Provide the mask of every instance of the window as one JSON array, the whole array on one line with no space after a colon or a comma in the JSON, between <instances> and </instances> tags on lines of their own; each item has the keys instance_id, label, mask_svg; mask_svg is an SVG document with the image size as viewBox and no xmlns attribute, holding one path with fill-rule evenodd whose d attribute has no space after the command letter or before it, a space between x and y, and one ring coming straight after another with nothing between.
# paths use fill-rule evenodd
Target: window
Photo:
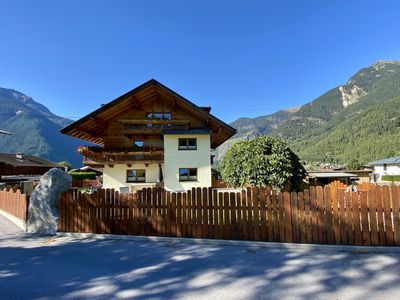
<instances>
[{"instance_id":1,"label":"window","mask_svg":"<svg viewBox=\"0 0 400 300\"><path fill-rule=\"evenodd\" d=\"M135 140L134 143L134 148L137 149L142 149L144 145L144 141L142 140Z\"/></svg>"},{"instance_id":2,"label":"window","mask_svg":"<svg viewBox=\"0 0 400 300\"><path fill-rule=\"evenodd\" d=\"M145 182L146 180L145 176L146 172L145 169L135 169L131 170L127 170L127 182L135 183L136 182Z\"/></svg>"},{"instance_id":3,"label":"window","mask_svg":"<svg viewBox=\"0 0 400 300\"><path fill-rule=\"evenodd\" d=\"M383 164L383 168L386 172L387 168L387 164Z\"/></svg>"},{"instance_id":4,"label":"window","mask_svg":"<svg viewBox=\"0 0 400 300\"><path fill-rule=\"evenodd\" d=\"M178 143L178 150L197 150L197 139L195 138L179 138Z\"/></svg>"},{"instance_id":5,"label":"window","mask_svg":"<svg viewBox=\"0 0 400 300\"><path fill-rule=\"evenodd\" d=\"M147 113L145 114L145 118L149 120L171 120L171 113L167 112L155 112L151 113Z\"/></svg>"},{"instance_id":6,"label":"window","mask_svg":"<svg viewBox=\"0 0 400 300\"><path fill-rule=\"evenodd\" d=\"M197 179L197 168L179 168L179 181L196 181Z\"/></svg>"}]
</instances>

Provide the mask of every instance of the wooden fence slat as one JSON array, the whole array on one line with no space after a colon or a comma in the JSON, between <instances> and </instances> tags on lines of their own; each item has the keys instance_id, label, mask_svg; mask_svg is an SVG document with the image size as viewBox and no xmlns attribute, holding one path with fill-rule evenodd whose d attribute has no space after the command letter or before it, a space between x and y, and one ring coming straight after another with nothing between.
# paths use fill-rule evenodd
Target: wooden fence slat
<instances>
[{"instance_id":1,"label":"wooden fence slat","mask_svg":"<svg viewBox=\"0 0 400 300\"><path fill-rule=\"evenodd\" d=\"M324 187L325 209L326 215L326 226L327 240L327 244L334 244L334 240L333 221L333 211L332 204L331 191L331 187L327 185L327 186Z\"/></svg>"},{"instance_id":2,"label":"wooden fence slat","mask_svg":"<svg viewBox=\"0 0 400 300\"><path fill-rule=\"evenodd\" d=\"M376 203L375 191L373 190L368 190L367 193L368 202L369 206L370 228L371 232L371 245L376 246L380 245L379 244L379 240L377 224L377 220Z\"/></svg>"},{"instance_id":3,"label":"wooden fence slat","mask_svg":"<svg viewBox=\"0 0 400 300\"><path fill-rule=\"evenodd\" d=\"M303 192L299 192L298 194L299 212L299 243L306 243L306 236L305 211L304 200L304 196Z\"/></svg>"},{"instance_id":4,"label":"wooden fence slat","mask_svg":"<svg viewBox=\"0 0 400 300\"><path fill-rule=\"evenodd\" d=\"M217 190L213 190L212 192L213 208L213 217L214 231L213 238L218 239L220 238L220 232L219 225L220 227L219 218L219 209L218 194Z\"/></svg>"},{"instance_id":5,"label":"wooden fence slat","mask_svg":"<svg viewBox=\"0 0 400 300\"><path fill-rule=\"evenodd\" d=\"M203 238L208 238L209 236L209 231L208 233L209 225L208 215L209 211L209 205L208 190L207 188L203 188L201 197L202 199L202 221L203 227L202 231L203 235Z\"/></svg>"},{"instance_id":6,"label":"wooden fence slat","mask_svg":"<svg viewBox=\"0 0 400 300\"><path fill-rule=\"evenodd\" d=\"M316 188L313 186L310 187L311 208L311 214L312 222L311 220L312 226L312 243L317 244L319 243L319 239L318 220L318 199L316 195Z\"/></svg>"},{"instance_id":7,"label":"wooden fence slat","mask_svg":"<svg viewBox=\"0 0 400 300\"><path fill-rule=\"evenodd\" d=\"M322 186L317 186L316 191L317 202L318 210L318 224L319 242L323 244L327 243L327 238L325 214L325 200Z\"/></svg>"},{"instance_id":8,"label":"wooden fence slat","mask_svg":"<svg viewBox=\"0 0 400 300\"><path fill-rule=\"evenodd\" d=\"M344 193L344 191L343 190L339 190L337 194L338 198L339 212L339 223L341 244L345 244L344 245L348 243L348 237L349 233L347 229L348 228L349 228L351 224L349 216L350 216L350 212L347 208L345 204L349 202L350 193Z\"/></svg>"},{"instance_id":9,"label":"wooden fence slat","mask_svg":"<svg viewBox=\"0 0 400 300\"><path fill-rule=\"evenodd\" d=\"M361 215L362 235L362 242L364 246L370 246L371 244L370 226L369 221L370 218L368 210L368 201L367 192L360 192L360 205Z\"/></svg>"},{"instance_id":10,"label":"wooden fence slat","mask_svg":"<svg viewBox=\"0 0 400 300\"><path fill-rule=\"evenodd\" d=\"M213 201L213 190L210 186L207 191L208 197L208 225L209 225L208 229L208 233L207 238L211 238L210 239L214 238L215 222L214 218Z\"/></svg>"},{"instance_id":11,"label":"wooden fence slat","mask_svg":"<svg viewBox=\"0 0 400 300\"><path fill-rule=\"evenodd\" d=\"M180 192L178 192L176 198L176 209L177 213L176 218L177 226L176 231L177 229L177 235L178 237L182 237L183 228L182 227L182 193Z\"/></svg>"},{"instance_id":12,"label":"wooden fence slat","mask_svg":"<svg viewBox=\"0 0 400 300\"><path fill-rule=\"evenodd\" d=\"M171 236L177 236L177 220L176 216L177 202L177 193L173 192L172 194L171 201L170 219L171 225Z\"/></svg>"},{"instance_id":13,"label":"wooden fence slat","mask_svg":"<svg viewBox=\"0 0 400 300\"><path fill-rule=\"evenodd\" d=\"M218 211L219 229L219 239L223 239L225 238L225 234L224 217L224 197L222 192L218 192Z\"/></svg>"},{"instance_id":14,"label":"wooden fence slat","mask_svg":"<svg viewBox=\"0 0 400 300\"><path fill-rule=\"evenodd\" d=\"M277 195L276 190L272 190L271 193L271 198L273 213L273 239L272 241L278 242L280 241L279 226L279 206L278 199Z\"/></svg>"},{"instance_id":15,"label":"wooden fence slat","mask_svg":"<svg viewBox=\"0 0 400 300\"><path fill-rule=\"evenodd\" d=\"M188 237L194 237L195 233L194 230L193 219L194 221L193 215L192 196L192 191L190 190L188 190L186 194L187 194L187 216L188 222L187 231Z\"/></svg>"},{"instance_id":16,"label":"wooden fence slat","mask_svg":"<svg viewBox=\"0 0 400 300\"><path fill-rule=\"evenodd\" d=\"M247 191L243 190L241 192L241 199L242 217L242 223L243 233L242 235L244 240L248 240L249 239L248 236L249 229L248 228L248 210L247 203L246 192Z\"/></svg>"},{"instance_id":17,"label":"wooden fence slat","mask_svg":"<svg viewBox=\"0 0 400 300\"><path fill-rule=\"evenodd\" d=\"M261 189L259 190L260 202L260 226L261 240L264 241L268 241L267 221L267 217L266 198L266 194L267 190L265 189Z\"/></svg>"},{"instance_id":18,"label":"wooden fence slat","mask_svg":"<svg viewBox=\"0 0 400 300\"><path fill-rule=\"evenodd\" d=\"M333 218L333 229L334 243L336 244L340 244L341 240L340 233L340 228L339 205L338 197L343 197L337 195L342 191L335 189L333 190L332 191L332 198Z\"/></svg>"},{"instance_id":19,"label":"wooden fence slat","mask_svg":"<svg viewBox=\"0 0 400 300\"><path fill-rule=\"evenodd\" d=\"M354 245L355 243L354 223L353 210L353 205L351 195L350 193L346 193L345 200L346 218L346 222L347 228L346 226L347 234L347 240L349 245ZM345 190L342 189L343 194Z\"/></svg>"},{"instance_id":20,"label":"wooden fence slat","mask_svg":"<svg viewBox=\"0 0 400 300\"><path fill-rule=\"evenodd\" d=\"M224 239L230 239L230 225L229 208L229 194L228 192L224 192L224 205Z\"/></svg>"},{"instance_id":21,"label":"wooden fence slat","mask_svg":"<svg viewBox=\"0 0 400 300\"><path fill-rule=\"evenodd\" d=\"M279 241L281 242L285 242L285 228L284 209L284 200L283 193L279 192L277 195L277 197L279 208Z\"/></svg>"},{"instance_id":22,"label":"wooden fence slat","mask_svg":"<svg viewBox=\"0 0 400 300\"><path fill-rule=\"evenodd\" d=\"M248 239L250 240L254 240L254 234L253 215L253 208L252 193L251 188L248 187L246 190L247 190L246 198L247 204L247 215L248 233Z\"/></svg>"},{"instance_id":23,"label":"wooden fence slat","mask_svg":"<svg viewBox=\"0 0 400 300\"><path fill-rule=\"evenodd\" d=\"M171 192L166 192L166 196L167 214L166 218L167 220L166 231L166 235L169 236L173 236L173 233L171 229L172 216L172 205ZM191 193L188 193L188 197L190 194Z\"/></svg>"},{"instance_id":24,"label":"wooden fence slat","mask_svg":"<svg viewBox=\"0 0 400 300\"><path fill-rule=\"evenodd\" d=\"M384 218L385 224L385 230L387 245L389 246L393 246L394 244L393 228L392 221L392 206L389 187L384 185L383 190L383 200L384 210L385 220Z\"/></svg>"},{"instance_id":25,"label":"wooden fence slat","mask_svg":"<svg viewBox=\"0 0 400 300\"><path fill-rule=\"evenodd\" d=\"M203 238L203 234L202 217L202 201L201 188L197 188L196 191L196 226L197 238Z\"/></svg>"},{"instance_id":26,"label":"wooden fence slat","mask_svg":"<svg viewBox=\"0 0 400 300\"><path fill-rule=\"evenodd\" d=\"M304 194L305 214L305 220L306 238L306 242L308 243L312 243L312 233L311 206L310 192L307 188L305 191L304 189Z\"/></svg>"},{"instance_id":27,"label":"wooden fence slat","mask_svg":"<svg viewBox=\"0 0 400 300\"><path fill-rule=\"evenodd\" d=\"M291 216L291 201L290 194L289 192L285 192L283 193L284 205L284 209L285 229L285 242L288 243L292 243L293 241L292 223Z\"/></svg>"},{"instance_id":28,"label":"wooden fence slat","mask_svg":"<svg viewBox=\"0 0 400 300\"><path fill-rule=\"evenodd\" d=\"M196 188L192 188L192 199L191 197L192 205L192 233L193 237L198 238L199 236L200 231L198 227L198 219L197 215L198 211L197 202L197 197Z\"/></svg>"},{"instance_id":29,"label":"wooden fence slat","mask_svg":"<svg viewBox=\"0 0 400 300\"><path fill-rule=\"evenodd\" d=\"M298 194L295 192L291 192L290 195L290 206L291 214L292 242L294 243L298 243L299 241L299 224L298 205L299 205L298 200Z\"/></svg>"},{"instance_id":30,"label":"wooden fence slat","mask_svg":"<svg viewBox=\"0 0 400 300\"><path fill-rule=\"evenodd\" d=\"M360 246L362 245L362 237L361 226L360 205L360 198L358 193L351 192L353 193L350 193L352 201L353 219L354 232L355 240L355 245Z\"/></svg>"},{"instance_id":31,"label":"wooden fence slat","mask_svg":"<svg viewBox=\"0 0 400 300\"><path fill-rule=\"evenodd\" d=\"M257 188L252 188L252 194L253 214L253 222L254 236L254 240L259 241L261 240L260 225L259 216L260 218L259 207L259 189Z\"/></svg>"},{"instance_id":32,"label":"wooden fence slat","mask_svg":"<svg viewBox=\"0 0 400 300\"><path fill-rule=\"evenodd\" d=\"M229 229L230 235L230 239L232 239L237 240L239 235L238 234L238 226L236 212L236 195L234 192L230 192L229 195L229 201L230 213L229 211L230 219L230 231Z\"/></svg>"},{"instance_id":33,"label":"wooden fence slat","mask_svg":"<svg viewBox=\"0 0 400 300\"><path fill-rule=\"evenodd\" d=\"M237 220L237 228L238 234L237 238L240 240L243 240L243 229L242 210L242 198L241 200L242 193L239 192L235 194L236 200L237 210L236 208Z\"/></svg>"},{"instance_id":34,"label":"wooden fence slat","mask_svg":"<svg viewBox=\"0 0 400 300\"><path fill-rule=\"evenodd\" d=\"M394 242L396 246L400 246L400 218L399 214L400 204L400 186L392 186L391 190L392 192L393 214L393 222L394 238Z\"/></svg>"},{"instance_id":35,"label":"wooden fence slat","mask_svg":"<svg viewBox=\"0 0 400 300\"><path fill-rule=\"evenodd\" d=\"M375 193L376 191L376 197L377 215L378 223L379 241L379 245L384 246L386 245L386 237L384 223L384 218L382 196L382 190L380 186L376 186Z\"/></svg>"},{"instance_id":36,"label":"wooden fence slat","mask_svg":"<svg viewBox=\"0 0 400 300\"><path fill-rule=\"evenodd\" d=\"M182 193L182 236L185 237L189 237L188 232L188 213L187 196L186 198L187 193Z\"/></svg>"}]
</instances>

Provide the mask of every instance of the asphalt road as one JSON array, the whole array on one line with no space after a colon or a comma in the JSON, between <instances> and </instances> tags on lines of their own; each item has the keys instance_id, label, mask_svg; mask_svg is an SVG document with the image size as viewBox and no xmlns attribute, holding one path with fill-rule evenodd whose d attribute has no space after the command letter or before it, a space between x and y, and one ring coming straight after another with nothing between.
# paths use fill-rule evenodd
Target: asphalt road
<instances>
[{"instance_id":1,"label":"asphalt road","mask_svg":"<svg viewBox=\"0 0 400 300\"><path fill-rule=\"evenodd\" d=\"M400 299L400 253L346 252L294 249L278 249L248 246L216 245L200 245L188 240L183 242L174 240L160 242L139 240L81 239L62 237L48 238L27 236L0 216L0 299L386 299Z\"/></svg>"}]
</instances>

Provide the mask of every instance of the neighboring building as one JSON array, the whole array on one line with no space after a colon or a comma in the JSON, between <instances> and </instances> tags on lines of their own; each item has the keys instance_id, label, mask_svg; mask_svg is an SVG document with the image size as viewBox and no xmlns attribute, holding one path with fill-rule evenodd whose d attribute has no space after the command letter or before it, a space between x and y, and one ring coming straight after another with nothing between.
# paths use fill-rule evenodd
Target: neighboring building
<instances>
[{"instance_id":1,"label":"neighboring building","mask_svg":"<svg viewBox=\"0 0 400 300\"><path fill-rule=\"evenodd\" d=\"M39 157L19 154L0 153L0 181L5 182L11 184L16 184L22 181L37 177L42 175L52 168L62 168L62 166Z\"/></svg>"},{"instance_id":2,"label":"neighboring building","mask_svg":"<svg viewBox=\"0 0 400 300\"><path fill-rule=\"evenodd\" d=\"M378 160L368 163L374 167L374 171L372 174L372 178L373 182L382 181L382 176L385 175L400 175L400 156L396 156L398 157L391 157L379 160Z\"/></svg>"},{"instance_id":3,"label":"neighboring building","mask_svg":"<svg viewBox=\"0 0 400 300\"><path fill-rule=\"evenodd\" d=\"M358 179L357 182L360 183L367 183L371 181L371 174L373 171L373 169L367 168L363 168L365 169L357 170L347 170L348 173L351 173L356 175Z\"/></svg>"},{"instance_id":4,"label":"neighboring building","mask_svg":"<svg viewBox=\"0 0 400 300\"><path fill-rule=\"evenodd\" d=\"M344 172L332 171L310 171L306 174L308 174L308 179L310 184L315 185L325 185L330 183L334 181L340 181L347 185L349 185L350 184L352 180L357 180L358 178L356 174Z\"/></svg>"},{"instance_id":5,"label":"neighboring building","mask_svg":"<svg viewBox=\"0 0 400 300\"><path fill-rule=\"evenodd\" d=\"M61 130L62 133L100 145L96 147L85 146L80 148L80 152L84 157L84 164L95 167L103 167L103 187L108 188L115 188L125 192L127 188L132 191L145 187L162 186L167 190L176 191L185 190L195 187L211 187L211 150L217 147L236 133L235 129L210 114L211 107L199 107L155 80L153 79L123 95Z\"/></svg>"}]
</instances>

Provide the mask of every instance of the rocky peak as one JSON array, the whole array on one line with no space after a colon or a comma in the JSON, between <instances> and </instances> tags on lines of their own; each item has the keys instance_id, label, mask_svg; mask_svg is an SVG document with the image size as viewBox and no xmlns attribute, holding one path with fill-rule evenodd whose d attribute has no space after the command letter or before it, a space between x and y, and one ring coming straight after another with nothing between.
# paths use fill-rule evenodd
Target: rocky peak
<instances>
[{"instance_id":1,"label":"rocky peak","mask_svg":"<svg viewBox=\"0 0 400 300\"><path fill-rule=\"evenodd\" d=\"M346 107L355 103L358 102L361 97L367 94L367 92L365 91L360 87L354 84L355 85L349 85L341 86L339 87L339 91L341 94L341 98L343 106Z\"/></svg>"}]
</instances>

